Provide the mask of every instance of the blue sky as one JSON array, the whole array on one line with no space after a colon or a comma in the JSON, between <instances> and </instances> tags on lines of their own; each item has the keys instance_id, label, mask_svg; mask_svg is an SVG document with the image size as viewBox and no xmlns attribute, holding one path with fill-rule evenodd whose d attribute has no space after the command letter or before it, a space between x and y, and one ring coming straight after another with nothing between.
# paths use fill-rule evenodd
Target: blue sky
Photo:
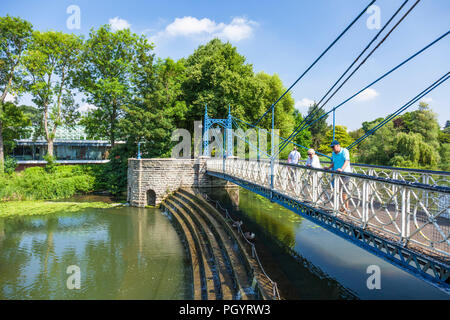
<instances>
[{"instance_id":1,"label":"blue sky","mask_svg":"<svg viewBox=\"0 0 450 320\"><path fill-rule=\"evenodd\" d=\"M200 45L215 37L232 42L254 67L255 72L277 73L286 87L290 86L296 79L370 1L366 0L268 1L259 0L235 1L140 1L136 0L120 1L83 1L15 0L1 3L0 16L8 14L29 20L37 30L57 30L87 35L90 29L109 23L115 28L129 27L133 32L147 35L155 44L155 53L160 57L177 59L188 56ZM402 105L450 69L450 35L443 40L375 86L368 92L340 108L336 114L336 124L345 125L351 130L359 128L362 122L385 116ZM328 104L327 111L450 29L450 0L422 0L376 52ZM297 106L304 114L308 103L321 97L379 30L367 28L367 21L374 13L366 13L354 26L291 91ZM450 117L450 80L426 96L426 100L437 114L441 127ZM375 4L380 8L381 26L405 0L379 0ZM80 29L67 28L67 21L71 14L66 11L70 5L76 5L80 10ZM406 6L410 7L416 0L410 0ZM29 102L29 97L24 97L22 102Z\"/></svg>"}]
</instances>

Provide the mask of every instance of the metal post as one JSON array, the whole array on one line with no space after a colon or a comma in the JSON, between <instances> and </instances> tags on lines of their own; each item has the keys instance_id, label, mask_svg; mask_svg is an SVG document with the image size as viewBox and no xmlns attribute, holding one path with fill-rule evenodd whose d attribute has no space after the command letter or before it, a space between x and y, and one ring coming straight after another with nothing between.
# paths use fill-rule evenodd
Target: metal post
<instances>
[{"instance_id":1,"label":"metal post","mask_svg":"<svg viewBox=\"0 0 450 320\"><path fill-rule=\"evenodd\" d=\"M139 140L138 145L138 150L137 159L140 160L141 159L140 144L141 143Z\"/></svg>"},{"instance_id":2,"label":"metal post","mask_svg":"<svg viewBox=\"0 0 450 320\"><path fill-rule=\"evenodd\" d=\"M203 154L204 156L208 156L209 154L209 123L207 109L207 104L205 104L204 124L203 129Z\"/></svg>"},{"instance_id":3,"label":"metal post","mask_svg":"<svg viewBox=\"0 0 450 320\"><path fill-rule=\"evenodd\" d=\"M334 181L333 200L333 205L334 215L336 215L339 209L339 175L334 174L333 177Z\"/></svg>"},{"instance_id":4,"label":"metal post","mask_svg":"<svg viewBox=\"0 0 450 320\"><path fill-rule=\"evenodd\" d=\"M272 111L272 123L271 142L271 152L270 171L271 169L270 176L270 185L272 191L274 188L274 155L275 151L274 140L274 122L275 106L273 106Z\"/></svg>"},{"instance_id":5,"label":"metal post","mask_svg":"<svg viewBox=\"0 0 450 320\"><path fill-rule=\"evenodd\" d=\"M226 150L225 152L227 146L225 145L227 144L226 137L227 133L227 129L224 129L223 135L222 152L222 170L224 174L225 172L225 167L226 155L227 157Z\"/></svg>"},{"instance_id":6,"label":"metal post","mask_svg":"<svg viewBox=\"0 0 450 320\"><path fill-rule=\"evenodd\" d=\"M313 203L317 204L316 203L318 202L318 196L319 192L318 187L319 189L318 178L318 174L320 174L316 171L312 171L312 191L313 189L312 197Z\"/></svg>"},{"instance_id":7,"label":"metal post","mask_svg":"<svg viewBox=\"0 0 450 320\"><path fill-rule=\"evenodd\" d=\"M228 109L227 126L226 130L227 138L227 149L226 156L228 157L233 156L233 146L232 127L232 122L231 109L229 104Z\"/></svg>"},{"instance_id":8,"label":"metal post","mask_svg":"<svg viewBox=\"0 0 450 320\"><path fill-rule=\"evenodd\" d=\"M405 241L406 237L406 188L404 187L402 188L401 197L401 240L404 241Z\"/></svg>"},{"instance_id":9,"label":"metal post","mask_svg":"<svg viewBox=\"0 0 450 320\"><path fill-rule=\"evenodd\" d=\"M367 181L365 180L363 181L362 200L362 228L364 229L367 227L369 214L368 209L368 201L369 199L368 194L368 190L369 186Z\"/></svg>"},{"instance_id":10,"label":"metal post","mask_svg":"<svg viewBox=\"0 0 450 320\"><path fill-rule=\"evenodd\" d=\"M332 139L334 142L335 138L335 109L333 109L333 139Z\"/></svg>"}]
</instances>

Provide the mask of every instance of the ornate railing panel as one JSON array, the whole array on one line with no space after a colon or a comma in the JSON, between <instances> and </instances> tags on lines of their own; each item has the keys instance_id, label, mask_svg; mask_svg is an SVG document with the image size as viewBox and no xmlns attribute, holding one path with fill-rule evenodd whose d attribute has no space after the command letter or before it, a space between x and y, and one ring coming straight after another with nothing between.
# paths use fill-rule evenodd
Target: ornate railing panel
<instances>
[{"instance_id":1,"label":"ornate railing panel","mask_svg":"<svg viewBox=\"0 0 450 320\"><path fill-rule=\"evenodd\" d=\"M361 227L381 234L391 240L419 249L423 249L448 259L450 255L450 200L449 175L429 172L420 172L395 170L377 171L373 168L353 166L354 173L348 174L310 168L300 165L290 165L278 162L273 167L273 190L318 208L328 211L332 215ZM271 185L271 162L230 158L225 161L221 159L211 159L207 161L207 170L224 173L270 189Z\"/></svg>"}]
</instances>

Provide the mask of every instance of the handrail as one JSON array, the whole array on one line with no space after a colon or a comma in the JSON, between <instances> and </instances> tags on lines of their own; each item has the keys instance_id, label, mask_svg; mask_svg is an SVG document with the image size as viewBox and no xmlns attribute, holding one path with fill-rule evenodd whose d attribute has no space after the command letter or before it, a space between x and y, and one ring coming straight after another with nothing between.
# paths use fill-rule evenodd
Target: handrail
<instances>
[{"instance_id":1,"label":"handrail","mask_svg":"<svg viewBox=\"0 0 450 320\"><path fill-rule=\"evenodd\" d=\"M281 162L281 164L291 167L296 167L306 169L313 171L336 174L336 175L353 177L368 180L387 183L397 185L424 190L433 191L437 191L445 193L450 194L450 187L436 185L432 185L415 182L411 182L403 180L394 179L367 175L356 173L341 172L337 171L310 167L303 165L296 164L292 164ZM233 160L241 160L248 161L247 159L235 159ZM253 161L262 161L260 160L250 160ZM229 159L232 161L233 159Z\"/></svg>"},{"instance_id":2,"label":"handrail","mask_svg":"<svg viewBox=\"0 0 450 320\"><path fill-rule=\"evenodd\" d=\"M273 291L273 296L277 298L278 300L282 300L281 299L277 285L277 283L270 278L265 271L258 256L255 245L246 238L243 232L240 224L232 218L227 209L222 206L220 202L220 201L210 198L206 193L198 192L206 201L209 201L216 204L215 205L216 209L220 209L221 210L225 213L225 217L229 219L234 223L232 224L236 223L238 231L247 243L251 246L252 250L252 255L257 261L260 268L265 276L269 281L272 285Z\"/></svg>"},{"instance_id":3,"label":"handrail","mask_svg":"<svg viewBox=\"0 0 450 320\"><path fill-rule=\"evenodd\" d=\"M228 161L208 160L206 172L210 174L218 173L225 174L250 182L269 190L273 193L279 191L285 196L293 196L304 201L313 203L315 207L331 210L333 215L342 215L364 228L374 228L396 239L404 245L410 244L428 250L439 255L450 256L450 247L448 220L450 216L450 187L437 185L426 184L404 180L396 180L396 173L388 178L373 176L357 173L350 173L327 170L298 165L278 163L271 169L268 162L249 161L242 159L228 159ZM270 184L273 176L273 185ZM448 180L445 176L444 181Z\"/></svg>"},{"instance_id":4,"label":"handrail","mask_svg":"<svg viewBox=\"0 0 450 320\"><path fill-rule=\"evenodd\" d=\"M407 171L417 173L439 174L440 175L449 175L450 177L450 171L440 171L436 170L420 169L409 168L397 167L388 166L376 165L357 163L351 163L352 166L365 167L372 168L387 169L395 171ZM252 161L270 162L270 159L255 159ZM279 160L277 161L284 164L288 164L286 160ZM321 161L321 163L326 163L330 165L331 161ZM306 162L306 160L301 159L298 161L305 162ZM292 165L294 164L290 164L288 165Z\"/></svg>"}]
</instances>

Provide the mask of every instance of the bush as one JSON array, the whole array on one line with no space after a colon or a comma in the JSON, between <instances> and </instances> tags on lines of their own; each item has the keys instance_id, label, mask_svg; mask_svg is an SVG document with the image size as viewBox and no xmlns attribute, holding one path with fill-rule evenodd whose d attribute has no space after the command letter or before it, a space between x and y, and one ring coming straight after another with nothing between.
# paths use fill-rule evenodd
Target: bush
<instances>
[{"instance_id":1,"label":"bush","mask_svg":"<svg viewBox=\"0 0 450 320\"><path fill-rule=\"evenodd\" d=\"M0 177L0 200L40 200L61 199L68 198L78 193L87 193L94 190L96 176L89 174L89 170L84 169L82 166L55 166L48 172L45 168L39 167L34 167L28 168L22 172L18 173L15 172L8 176Z\"/></svg>"},{"instance_id":2,"label":"bush","mask_svg":"<svg viewBox=\"0 0 450 320\"><path fill-rule=\"evenodd\" d=\"M43 158L47 163L45 167L45 169L48 173L52 173L55 172L57 166L58 166L56 162L55 163L56 158L52 156L48 155L45 155Z\"/></svg>"},{"instance_id":3,"label":"bush","mask_svg":"<svg viewBox=\"0 0 450 320\"><path fill-rule=\"evenodd\" d=\"M13 157L7 156L4 163L4 172L8 174L12 174L15 170L17 166L17 162Z\"/></svg>"}]
</instances>

